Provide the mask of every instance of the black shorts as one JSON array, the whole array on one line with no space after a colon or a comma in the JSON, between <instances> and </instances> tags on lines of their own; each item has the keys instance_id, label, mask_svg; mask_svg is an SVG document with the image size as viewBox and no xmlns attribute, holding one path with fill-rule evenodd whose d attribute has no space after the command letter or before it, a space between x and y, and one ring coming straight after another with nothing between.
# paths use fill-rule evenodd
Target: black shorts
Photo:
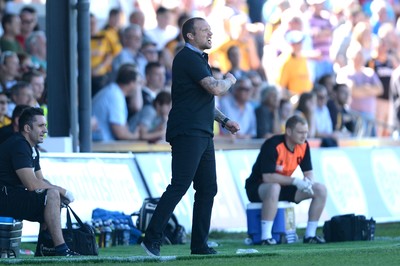
<instances>
[{"instance_id":1,"label":"black shorts","mask_svg":"<svg viewBox=\"0 0 400 266\"><path fill-rule=\"evenodd\" d=\"M290 185L286 186L282 186L281 189L279 197L279 201L285 201L292 202L296 203L294 198L297 190L297 187L293 185ZM247 184L246 187L246 191L248 198L250 202L262 202L258 192L258 187L259 189L260 184Z\"/></svg>"},{"instance_id":2,"label":"black shorts","mask_svg":"<svg viewBox=\"0 0 400 266\"><path fill-rule=\"evenodd\" d=\"M4 186L0 188L0 216L11 217L22 220L26 220L40 223L44 222L44 210L46 203L47 194L47 190L37 191L29 191L23 188L9 187Z\"/></svg>"}]
</instances>

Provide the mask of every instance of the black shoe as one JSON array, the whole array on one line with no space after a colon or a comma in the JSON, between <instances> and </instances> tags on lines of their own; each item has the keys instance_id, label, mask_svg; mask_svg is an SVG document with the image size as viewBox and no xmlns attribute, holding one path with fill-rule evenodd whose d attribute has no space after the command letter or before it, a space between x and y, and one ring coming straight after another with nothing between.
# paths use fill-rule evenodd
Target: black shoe
<instances>
[{"instance_id":1,"label":"black shoe","mask_svg":"<svg viewBox=\"0 0 400 266\"><path fill-rule=\"evenodd\" d=\"M210 255L217 254L218 252L212 248L208 247L207 248L198 250L192 250L191 253L193 255Z\"/></svg>"},{"instance_id":2,"label":"black shoe","mask_svg":"<svg viewBox=\"0 0 400 266\"><path fill-rule=\"evenodd\" d=\"M277 243L275 239L273 238L268 238L270 239L262 240L261 239L260 245L276 245Z\"/></svg>"},{"instance_id":3,"label":"black shoe","mask_svg":"<svg viewBox=\"0 0 400 266\"><path fill-rule=\"evenodd\" d=\"M318 236L313 236L315 237L306 237L308 238L304 237L303 239L303 243L312 244L325 244L326 242L322 237Z\"/></svg>"},{"instance_id":4,"label":"black shoe","mask_svg":"<svg viewBox=\"0 0 400 266\"><path fill-rule=\"evenodd\" d=\"M69 249L65 250L64 252L60 253L56 253L56 256L63 256L67 257L76 256L81 256L80 254L76 252Z\"/></svg>"},{"instance_id":5,"label":"black shoe","mask_svg":"<svg viewBox=\"0 0 400 266\"><path fill-rule=\"evenodd\" d=\"M160 242L148 242L145 240L143 240L143 242L141 244L142 247L146 252L149 256L156 257L160 256Z\"/></svg>"}]
</instances>

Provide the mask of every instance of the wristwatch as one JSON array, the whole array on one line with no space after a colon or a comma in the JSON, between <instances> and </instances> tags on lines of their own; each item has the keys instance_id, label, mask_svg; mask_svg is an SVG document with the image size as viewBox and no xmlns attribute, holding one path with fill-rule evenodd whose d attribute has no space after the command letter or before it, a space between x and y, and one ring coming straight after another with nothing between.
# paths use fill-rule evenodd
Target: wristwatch
<instances>
[{"instance_id":1,"label":"wristwatch","mask_svg":"<svg viewBox=\"0 0 400 266\"><path fill-rule=\"evenodd\" d=\"M225 117L223 121L222 122L222 128L225 128L226 124L229 120L229 118Z\"/></svg>"}]
</instances>

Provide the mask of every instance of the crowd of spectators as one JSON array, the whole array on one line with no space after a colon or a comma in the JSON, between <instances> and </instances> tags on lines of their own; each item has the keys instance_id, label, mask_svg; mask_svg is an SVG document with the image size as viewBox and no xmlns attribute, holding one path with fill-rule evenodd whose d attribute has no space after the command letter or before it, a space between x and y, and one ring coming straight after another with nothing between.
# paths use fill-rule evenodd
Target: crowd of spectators
<instances>
[{"instance_id":1,"label":"crowd of spectators","mask_svg":"<svg viewBox=\"0 0 400 266\"><path fill-rule=\"evenodd\" d=\"M18 13L14 12L6 8L6 1L0 1L1 34L0 39L0 111L0 123L1 141L2 143L4 133L15 123L14 118L20 116L20 109L15 106L23 106L42 107L47 114L46 101L45 83L46 73L46 35L44 31L40 30L38 23L38 15L36 9L28 5L21 8Z\"/></svg>"},{"instance_id":2,"label":"crowd of spectators","mask_svg":"<svg viewBox=\"0 0 400 266\"><path fill-rule=\"evenodd\" d=\"M170 92L172 63L174 56L185 45L179 29L187 17L198 16L205 18L213 30L212 47L208 52L210 63L216 78L230 72L239 80L226 95L219 97L216 102L218 108L240 124L242 130L233 136L217 126L214 134L219 138L268 138L273 135L283 133L285 121L293 113L299 114L307 119L310 128L309 137L322 139L323 145L334 146L340 137L388 137L397 132L400 122L400 84L399 80L400 50L400 1L394 0L269 0L147 1L135 0L132 13L127 14L119 5L110 9L103 26L95 13L90 14L91 40L91 88L93 100L93 141L140 140L152 142L163 141L168 110L171 106ZM18 14L2 10L2 34L0 38L0 127L10 124L13 107L18 104L46 107L46 33L39 28L37 13L33 7L26 5ZM4 6L4 1L0 1L0 8Z\"/></svg>"}]
</instances>

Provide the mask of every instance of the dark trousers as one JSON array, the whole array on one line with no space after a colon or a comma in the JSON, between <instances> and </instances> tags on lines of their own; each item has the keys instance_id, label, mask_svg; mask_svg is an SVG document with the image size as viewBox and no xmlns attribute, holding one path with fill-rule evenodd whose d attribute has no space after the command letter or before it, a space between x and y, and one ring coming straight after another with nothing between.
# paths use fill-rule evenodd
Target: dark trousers
<instances>
[{"instance_id":1,"label":"dark trousers","mask_svg":"<svg viewBox=\"0 0 400 266\"><path fill-rule=\"evenodd\" d=\"M171 142L172 152L172 175L171 184L168 185L159 202L146 231L145 237L149 241L161 241L163 236L163 232L174 209L189 188L192 182L195 190L192 225L191 250L197 250L207 248L207 243L214 197L217 192L216 170L214 146L212 138L187 136L176 136Z\"/></svg>"}]
</instances>

